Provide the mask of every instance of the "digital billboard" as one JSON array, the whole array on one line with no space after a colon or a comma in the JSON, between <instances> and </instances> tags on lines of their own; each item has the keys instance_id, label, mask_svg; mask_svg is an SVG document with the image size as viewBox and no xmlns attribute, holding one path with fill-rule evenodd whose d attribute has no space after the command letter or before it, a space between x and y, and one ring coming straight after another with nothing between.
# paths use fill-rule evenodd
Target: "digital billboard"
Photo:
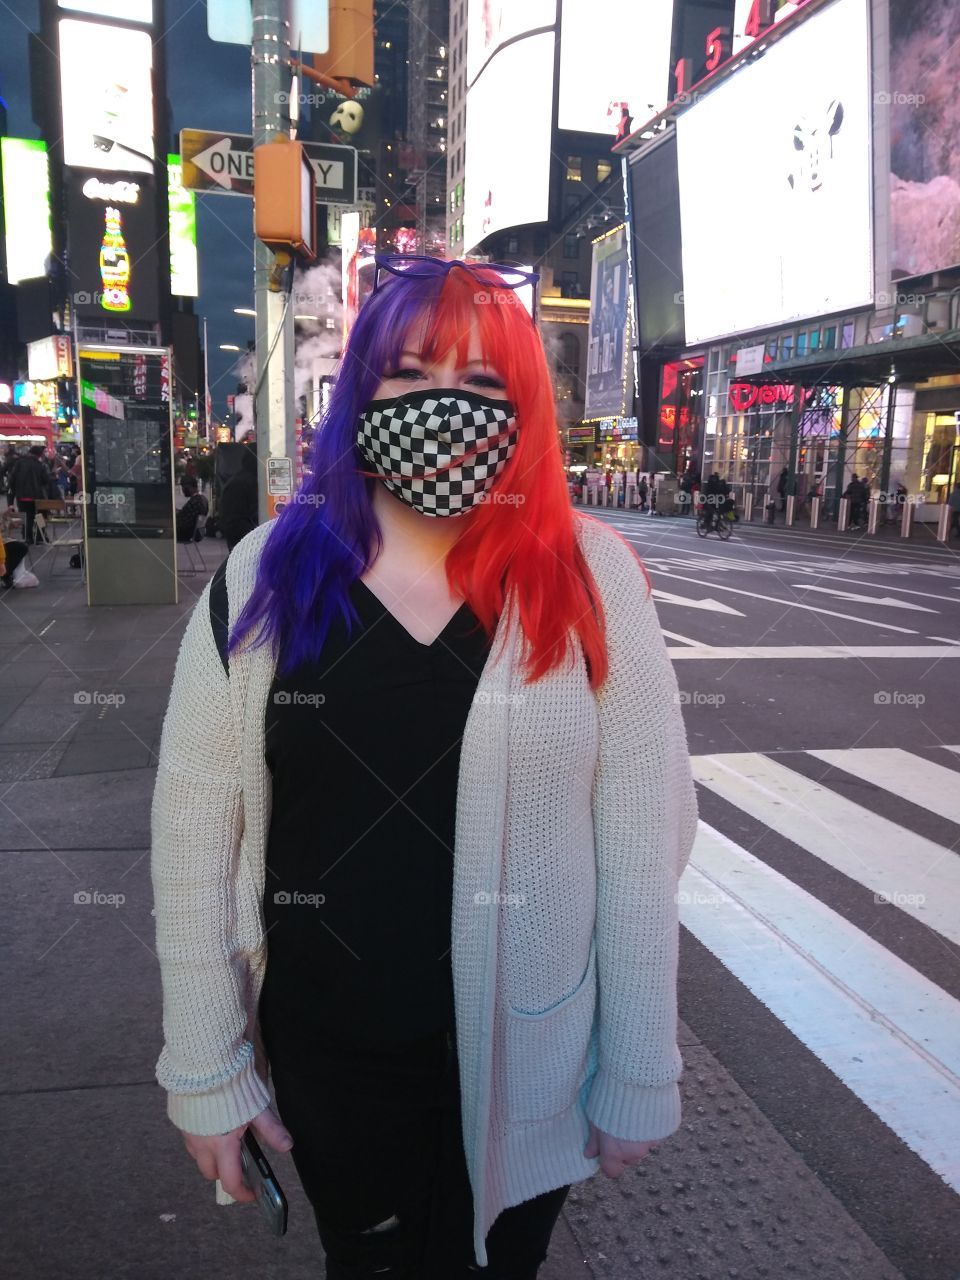
<instances>
[{"instance_id":1,"label":"digital billboard","mask_svg":"<svg viewBox=\"0 0 960 1280\"><path fill-rule=\"evenodd\" d=\"M168 203L171 291L174 295L195 297L199 295L196 226L196 197L193 191L185 189L182 184L183 170L180 155L167 155L168 181Z\"/></svg>"},{"instance_id":2,"label":"digital billboard","mask_svg":"<svg viewBox=\"0 0 960 1280\"><path fill-rule=\"evenodd\" d=\"M6 137L0 139L0 164L2 168L7 276L9 284L45 276L52 245L49 177L47 149L43 141Z\"/></svg>"},{"instance_id":3,"label":"digital billboard","mask_svg":"<svg viewBox=\"0 0 960 1280\"><path fill-rule=\"evenodd\" d=\"M521 5L514 0L469 0L467 20L467 84L472 84L495 51L511 41L541 28L553 26L556 21L557 0L524 0Z\"/></svg>"},{"instance_id":4,"label":"digital billboard","mask_svg":"<svg viewBox=\"0 0 960 1280\"><path fill-rule=\"evenodd\" d=\"M155 322L158 318L158 240L153 188L139 180L109 176L107 180L72 173L67 188L69 288L73 307L80 317L98 316L121 328L126 321Z\"/></svg>"},{"instance_id":5,"label":"digital billboard","mask_svg":"<svg viewBox=\"0 0 960 1280\"><path fill-rule=\"evenodd\" d=\"M875 110L890 112L890 176L891 226L890 273L893 280L922 275L960 264L960 102L952 79L944 79L956 53L958 31L956 0L890 0L890 83L875 94Z\"/></svg>"},{"instance_id":6,"label":"digital billboard","mask_svg":"<svg viewBox=\"0 0 960 1280\"><path fill-rule=\"evenodd\" d=\"M464 249L473 250L484 238L504 228L548 219L554 70L555 32L548 31L508 44L493 57L467 93L464 198ZM518 109L518 88L523 85L522 109Z\"/></svg>"},{"instance_id":7,"label":"digital billboard","mask_svg":"<svg viewBox=\"0 0 960 1280\"><path fill-rule=\"evenodd\" d=\"M870 51L866 0L836 0L678 116L677 127L686 341L692 345L728 334L871 304L873 295Z\"/></svg>"},{"instance_id":8,"label":"digital billboard","mask_svg":"<svg viewBox=\"0 0 960 1280\"><path fill-rule=\"evenodd\" d=\"M663 345L683 346L685 338L683 315L681 242L676 133L668 133L659 144L628 164L628 183L632 253L633 286L636 302L639 347L642 353Z\"/></svg>"},{"instance_id":9,"label":"digital billboard","mask_svg":"<svg viewBox=\"0 0 960 1280\"><path fill-rule=\"evenodd\" d=\"M621 118L621 107L625 105L637 126L667 106L669 88L674 0L649 0L644 4L625 5L622 0L562 0L558 124L559 129L615 135Z\"/></svg>"},{"instance_id":10,"label":"digital billboard","mask_svg":"<svg viewBox=\"0 0 960 1280\"><path fill-rule=\"evenodd\" d=\"M585 385L584 418L619 417L626 412L627 380L630 352L629 288L627 228L621 224L593 243L587 369Z\"/></svg>"},{"instance_id":11,"label":"digital billboard","mask_svg":"<svg viewBox=\"0 0 960 1280\"><path fill-rule=\"evenodd\" d=\"M153 18L152 12L153 0L59 0L59 8L109 18L115 18L147 25L152 24Z\"/></svg>"},{"instance_id":12,"label":"digital billboard","mask_svg":"<svg viewBox=\"0 0 960 1280\"><path fill-rule=\"evenodd\" d=\"M79 373L82 440L87 496L87 533L94 538L171 538L173 517L172 484L172 432L168 352L162 352L79 350Z\"/></svg>"},{"instance_id":13,"label":"digital billboard","mask_svg":"<svg viewBox=\"0 0 960 1280\"><path fill-rule=\"evenodd\" d=\"M154 119L152 85L152 41L148 32L64 18L59 23L64 162L71 166L99 170L153 173L154 154Z\"/></svg>"}]
</instances>

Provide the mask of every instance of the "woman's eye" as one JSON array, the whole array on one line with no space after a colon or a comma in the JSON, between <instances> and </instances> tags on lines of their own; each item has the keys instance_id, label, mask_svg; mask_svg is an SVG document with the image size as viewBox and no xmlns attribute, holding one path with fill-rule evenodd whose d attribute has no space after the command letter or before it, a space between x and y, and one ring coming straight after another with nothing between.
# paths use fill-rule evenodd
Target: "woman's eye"
<instances>
[{"instance_id":1,"label":"woman's eye","mask_svg":"<svg viewBox=\"0 0 960 1280\"><path fill-rule=\"evenodd\" d=\"M393 373L386 376L386 380L399 380L401 379L408 380L422 376L421 372L416 369L400 369Z\"/></svg>"},{"instance_id":2,"label":"woman's eye","mask_svg":"<svg viewBox=\"0 0 960 1280\"><path fill-rule=\"evenodd\" d=\"M505 389L503 382L497 378L486 375L475 375L467 380L476 385L501 390Z\"/></svg>"}]
</instances>

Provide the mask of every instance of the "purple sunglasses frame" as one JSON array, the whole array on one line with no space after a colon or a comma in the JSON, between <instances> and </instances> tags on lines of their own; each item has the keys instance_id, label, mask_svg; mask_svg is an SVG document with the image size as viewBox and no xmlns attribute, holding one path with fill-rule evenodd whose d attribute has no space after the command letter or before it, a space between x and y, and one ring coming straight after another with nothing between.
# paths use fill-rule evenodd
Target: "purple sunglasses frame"
<instances>
[{"instance_id":1,"label":"purple sunglasses frame","mask_svg":"<svg viewBox=\"0 0 960 1280\"><path fill-rule=\"evenodd\" d=\"M538 286L541 273L525 271L509 264L447 260L425 255L387 255L375 254L374 259L376 266L371 296L382 286L385 273L400 277L408 275L414 278L428 278L436 274L446 274L456 266L472 272L488 270L502 276L496 287L516 290L526 284L532 285L532 308L531 321L536 324L538 308ZM430 270L421 270L415 267L398 266L402 263L417 263L430 264ZM504 271L521 278L513 282L502 278Z\"/></svg>"}]
</instances>

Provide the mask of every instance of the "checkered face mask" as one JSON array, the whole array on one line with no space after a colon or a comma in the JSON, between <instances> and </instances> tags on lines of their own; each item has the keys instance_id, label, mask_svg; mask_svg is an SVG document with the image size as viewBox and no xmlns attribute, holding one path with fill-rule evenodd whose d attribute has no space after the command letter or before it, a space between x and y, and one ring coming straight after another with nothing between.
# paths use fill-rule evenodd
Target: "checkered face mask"
<instances>
[{"instance_id":1,"label":"checkered face mask","mask_svg":"<svg viewBox=\"0 0 960 1280\"><path fill-rule=\"evenodd\" d=\"M359 420L357 442L362 453L391 491L425 516L458 516L482 500L514 452L517 435L515 411L511 403L467 391L444 390L415 392L396 398L371 401Z\"/></svg>"}]
</instances>

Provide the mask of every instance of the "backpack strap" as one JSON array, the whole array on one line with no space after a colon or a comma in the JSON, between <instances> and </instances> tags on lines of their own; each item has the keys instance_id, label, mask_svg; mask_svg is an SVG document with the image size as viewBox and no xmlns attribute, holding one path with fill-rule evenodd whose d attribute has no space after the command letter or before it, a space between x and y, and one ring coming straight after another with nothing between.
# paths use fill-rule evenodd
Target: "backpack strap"
<instances>
[{"instance_id":1,"label":"backpack strap","mask_svg":"<svg viewBox=\"0 0 960 1280\"><path fill-rule=\"evenodd\" d=\"M229 609L226 577L227 559L216 570L211 582L209 597L209 610L211 627L218 652L226 674L229 678L229 660L228 651L229 629Z\"/></svg>"}]
</instances>

